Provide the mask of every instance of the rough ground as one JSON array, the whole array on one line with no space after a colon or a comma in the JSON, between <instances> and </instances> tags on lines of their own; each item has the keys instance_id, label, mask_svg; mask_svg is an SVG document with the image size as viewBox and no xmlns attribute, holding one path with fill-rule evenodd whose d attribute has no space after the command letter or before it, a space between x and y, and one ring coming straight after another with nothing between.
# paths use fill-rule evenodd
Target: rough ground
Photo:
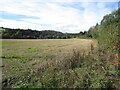
<instances>
[{"instance_id":1,"label":"rough ground","mask_svg":"<svg viewBox=\"0 0 120 90\"><path fill-rule=\"evenodd\" d=\"M54 60L60 61L58 60L64 60L66 56L68 56L72 54L74 49L80 51L80 53L85 53L87 54L93 47L93 49L97 47L97 42L96 40L84 39L28 39L30 40L26 39L3 39L2 44L3 45L2 50L3 54L2 52L3 70L3 80L8 83L6 84L12 84L8 82L12 80L14 81L14 78L24 77L27 74L25 73L29 73L33 72L39 68L44 66L45 64L50 62L54 62Z\"/></svg>"}]
</instances>

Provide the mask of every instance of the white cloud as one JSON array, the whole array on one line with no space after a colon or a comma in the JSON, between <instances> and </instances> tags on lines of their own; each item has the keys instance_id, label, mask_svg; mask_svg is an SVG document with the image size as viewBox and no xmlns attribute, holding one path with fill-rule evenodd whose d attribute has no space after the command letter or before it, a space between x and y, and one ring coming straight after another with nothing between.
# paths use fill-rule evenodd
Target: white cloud
<instances>
[{"instance_id":1,"label":"white cloud","mask_svg":"<svg viewBox=\"0 0 120 90\"><path fill-rule=\"evenodd\" d=\"M23 21L13 21L13 20L2 19L0 18L0 21L2 21L0 22L1 23L1 26L4 26L4 27L10 27L10 28L21 28L21 27L25 29L30 29L31 27L32 29L38 29L39 28L40 29L40 28L42 29L43 27L42 26L39 26L35 24L29 23L28 22L23 22ZM2 23L1 22L2 22Z\"/></svg>"},{"instance_id":2,"label":"white cloud","mask_svg":"<svg viewBox=\"0 0 120 90\"><path fill-rule=\"evenodd\" d=\"M64 2L52 2L53 1L55 0L50 0L51 2L43 2L40 0L34 0L34 2L31 0L27 1L29 0L21 1L12 0L7 2L6 0L1 0L0 3L0 11L4 11L9 12L14 14L18 14L22 15L31 16L37 17L38 19L27 18L23 18L21 19L22 21L9 20L1 18L0 21L1 19L0 25L5 27L18 28L23 28L27 29L29 28L39 30L47 29L58 30L64 32L78 32L86 30L90 29L89 28L89 27L94 25L101 20L103 16L111 12L112 11L108 8L106 8L104 3L103 2L95 4L91 3L85 1L80 3L80 6L84 8L84 10L79 9L79 8L67 7L60 5ZM63 3L70 4L68 3L73 1L74 0L69 0L69 2L65 2ZM47 24L48 24L50 25L47 26ZM44 0L46 1L48 0ZM81 0L77 0L79 1ZM101 0L103 1L105 0ZM44 23L45 25L43 25Z\"/></svg>"}]
</instances>

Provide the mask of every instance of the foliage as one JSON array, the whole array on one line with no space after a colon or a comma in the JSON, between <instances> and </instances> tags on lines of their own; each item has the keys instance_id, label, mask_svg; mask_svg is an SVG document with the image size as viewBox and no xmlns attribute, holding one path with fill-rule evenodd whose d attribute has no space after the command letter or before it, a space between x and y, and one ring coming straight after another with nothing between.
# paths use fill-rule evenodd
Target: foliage
<instances>
[{"instance_id":1,"label":"foliage","mask_svg":"<svg viewBox=\"0 0 120 90\"><path fill-rule=\"evenodd\" d=\"M119 37L120 37L119 31L120 31L118 26L119 26L120 19L119 14L120 13L118 13L120 9L113 11L112 13L105 16L103 18L99 26L97 23L96 26L90 28L88 32L89 36L90 34L92 38L98 39L98 41L100 48L104 49L103 48L107 50L108 48L109 52L111 48L112 52L114 52L114 51L119 49L120 47L119 45L120 41Z\"/></svg>"},{"instance_id":2,"label":"foliage","mask_svg":"<svg viewBox=\"0 0 120 90\"><path fill-rule=\"evenodd\" d=\"M5 30L3 30L2 38L5 39L63 39L74 38L78 37L79 34L75 33L77 34L69 33L64 33L56 31L50 30L39 31L28 29L29 30L19 29L18 29L2 28L4 27L1 28Z\"/></svg>"},{"instance_id":3,"label":"foliage","mask_svg":"<svg viewBox=\"0 0 120 90\"><path fill-rule=\"evenodd\" d=\"M120 67L120 30L119 26L120 22L120 8L118 8L118 9L112 12L112 13L105 16L103 18L100 24L98 25L97 23L96 26L91 27L87 33L87 34L93 38L97 39L98 41L99 47L98 51L99 55L99 58L102 64L103 63L108 67L109 67L113 66L111 67L115 69L111 72L114 73L112 72L116 72L117 75L119 75ZM115 76L113 80L112 78L112 81L116 81L114 80L115 78Z\"/></svg>"}]
</instances>

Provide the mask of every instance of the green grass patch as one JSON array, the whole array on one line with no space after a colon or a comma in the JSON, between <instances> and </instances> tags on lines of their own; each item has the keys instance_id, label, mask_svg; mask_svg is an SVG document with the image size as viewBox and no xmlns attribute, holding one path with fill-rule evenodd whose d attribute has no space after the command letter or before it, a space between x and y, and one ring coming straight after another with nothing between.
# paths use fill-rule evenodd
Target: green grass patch
<instances>
[{"instance_id":1,"label":"green grass patch","mask_svg":"<svg viewBox=\"0 0 120 90\"><path fill-rule=\"evenodd\" d=\"M13 44L18 42L16 41L4 41L4 40L1 42L0 43L5 44Z\"/></svg>"},{"instance_id":2,"label":"green grass patch","mask_svg":"<svg viewBox=\"0 0 120 90\"><path fill-rule=\"evenodd\" d=\"M0 29L0 31L5 31L5 29Z\"/></svg>"}]
</instances>

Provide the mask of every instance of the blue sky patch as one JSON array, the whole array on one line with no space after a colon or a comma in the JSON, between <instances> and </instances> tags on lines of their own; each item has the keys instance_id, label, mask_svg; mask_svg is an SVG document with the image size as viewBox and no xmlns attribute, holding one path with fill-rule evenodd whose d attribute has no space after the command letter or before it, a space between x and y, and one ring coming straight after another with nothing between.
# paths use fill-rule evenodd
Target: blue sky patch
<instances>
[{"instance_id":1,"label":"blue sky patch","mask_svg":"<svg viewBox=\"0 0 120 90\"><path fill-rule=\"evenodd\" d=\"M69 7L74 8L81 10L84 10L84 8L82 7L80 2L71 2L69 3L61 3L60 5L65 7Z\"/></svg>"},{"instance_id":2,"label":"blue sky patch","mask_svg":"<svg viewBox=\"0 0 120 90\"><path fill-rule=\"evenodd\" d=\"M0 18L11 20L22 21L21 19L25 18L36 19L40 19L37 17L33 16L29 16L16 14L11 13L3 11L0 11Z\"/></svg>"},{"instance_id":3,"label":"blue sky patch","mask_svg":"<svg viewBox=\"0 0 120 90\"><path fill-rule=\"evenodd\" d=\"M106 7L111 9L112 11L118 9L118 2L106 2Z\"/></svg>"}]
</instances>

